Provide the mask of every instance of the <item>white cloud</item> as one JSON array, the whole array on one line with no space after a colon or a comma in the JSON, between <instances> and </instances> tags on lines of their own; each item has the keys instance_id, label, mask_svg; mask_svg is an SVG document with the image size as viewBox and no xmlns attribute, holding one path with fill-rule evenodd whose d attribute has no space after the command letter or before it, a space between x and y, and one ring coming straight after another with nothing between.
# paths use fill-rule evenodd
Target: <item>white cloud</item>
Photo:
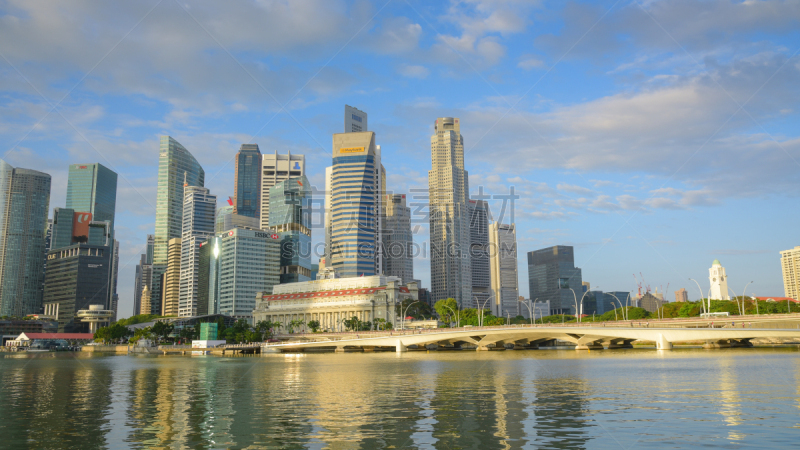
<instances>
[{"instance_id":1,"label":"white cloud","mask_svg":"<svg viewBox=\"0 0 800 450\"><path fill-rule=\"evenodd\" d=\"M409 65L403 64L398 68L398 72L402 75L406 77L422 79L426 78L430 72L426 67L418 65Z\"/></svg>"}]
</instances>

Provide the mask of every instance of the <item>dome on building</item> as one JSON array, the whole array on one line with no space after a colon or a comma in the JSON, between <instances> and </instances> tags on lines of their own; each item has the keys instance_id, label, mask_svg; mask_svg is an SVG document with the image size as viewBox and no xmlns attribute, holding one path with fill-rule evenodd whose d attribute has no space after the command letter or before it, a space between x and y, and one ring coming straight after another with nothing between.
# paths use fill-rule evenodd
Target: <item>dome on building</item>
<instances>
[{"instance_id":1,"label":"dome on building","mask_svg":"<svg viewBox=\"0 0 800 450\"><path fill-rule=\"evenodd\" d=\"M712 262L712 266L715 265L721 265L720 261L717 259L716 259Z\"/></svg>"}]
</instances>

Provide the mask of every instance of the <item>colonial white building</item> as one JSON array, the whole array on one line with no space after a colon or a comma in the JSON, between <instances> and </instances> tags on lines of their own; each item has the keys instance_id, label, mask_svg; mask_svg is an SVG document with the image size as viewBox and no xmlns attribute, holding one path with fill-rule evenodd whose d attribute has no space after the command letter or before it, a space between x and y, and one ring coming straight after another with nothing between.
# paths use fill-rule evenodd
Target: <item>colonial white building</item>
<instances>
[{"instance_id":1,"label":"colonial white building","mask_svg":"<svg viewBox=\"0 0 800 450\"><path fill-rule=\"evenodd\" d=\"M709 270L709 277L711 289L709 295L709 299L722 300L731 300L728 292L727 277L724 266L723 268L717 258L712 262L712 266Z\"/></svg>"},{"instance_id":2,"label":"colonial white building","mask_svg":"<svg viewBox=\"0 0 800 450\"><path fill-rule=\"evenodd\" d=\"M398 327L396 305L407 299L418 300L418 289L416 281L402 286L399 278L377 275L372 276L325 279L276 285L271 296L259 292L256 297L256 307L253 311L253 324L263 320L281 323L280 331L287 331L290 322L297 320L305 324L311 321L319 321L321 330L330 331L341 331L345 329L343 321L355 317L364 322L383 319ZM308 326L301 326L303 330Z\"/></svg>"}]
</instances>

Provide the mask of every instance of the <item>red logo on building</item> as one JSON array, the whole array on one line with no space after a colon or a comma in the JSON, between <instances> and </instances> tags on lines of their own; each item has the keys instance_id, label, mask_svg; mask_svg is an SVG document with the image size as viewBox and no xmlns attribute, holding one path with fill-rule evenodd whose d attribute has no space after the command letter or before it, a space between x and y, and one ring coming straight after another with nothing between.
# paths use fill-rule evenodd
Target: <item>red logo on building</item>
<instances>
[{"instance_id":1,"label":"red logo on building","mask_svg":"<svg viewBox=\"0 0 800 450\"><path fill-rule=\"evenodd\" d=\"M235 235L234 234L233 230L232 230L230 231L229 231L228 235L231 236Z\"/></svg>"},{"instance_id":2,"label":"red logo on building","mask_svg":"<svg viewBox=\"0 0 800 450\"><path fill-rule=\"evenodd\" d=\"M84 165L80 166L78 166L78 169L87 169L88 167Z\"/></svg>"},{"instance_id":3,"label":"red logo on building","mask_svg":"<svg viewBox=\"0 0 800 450\"><path fill-rule=\"evenodd\" d=\"M278 234L272 234L271 236L272 240L273 238L274 240L279 238Z\"/></svg>"}]
</instances>

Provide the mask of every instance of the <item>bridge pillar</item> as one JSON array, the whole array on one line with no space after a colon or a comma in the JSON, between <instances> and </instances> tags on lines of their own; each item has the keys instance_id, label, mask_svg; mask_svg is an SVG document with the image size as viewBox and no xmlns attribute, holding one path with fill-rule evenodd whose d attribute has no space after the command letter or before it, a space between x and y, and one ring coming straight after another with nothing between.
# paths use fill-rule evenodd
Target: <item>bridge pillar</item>
<instances>
[{"instance_id":1,"label":"bridge pillar","mask_svg":"<svg viewBox=\"0 0 800 450\"><path fill-rule=\"evenodd\" d=\"M656 346L658 350L672 350L673 346L671 342L667 341L665 337L661 334L660 333L658 339L656 342Z\"/></svg>"},{"instance_id":2,"label":"bridge pillar","mask_svg":"<svg viewBox=\"0 0 800 450\"><path fill-rule=\"evenodd\" d=\"M338 346L335 348L335 352L345 352L345 347L343 346Z\"/></svg>"},{"instance_id":3,"label":"bridge pillar","mask_svg":"<svg viewBox=\"0 0 800 450\"><path fill-rule=\"evenodd\" d=\"M575 349L578 350L602 350L604 349L603 345L595 343L590 343L586 344L578 344Z\"/></svg>"},{"instance_id":4,"label":"bridge pillar","mask_svg":"<svg viewBox=\"0 0 800 450\"><path fill-rule=\"evenodd\" d=\"M400 339L397 339L396 342L396 352L398 353L407 352L408 350L406 345L404 345Z\"/></svg>"}]
</instances>

